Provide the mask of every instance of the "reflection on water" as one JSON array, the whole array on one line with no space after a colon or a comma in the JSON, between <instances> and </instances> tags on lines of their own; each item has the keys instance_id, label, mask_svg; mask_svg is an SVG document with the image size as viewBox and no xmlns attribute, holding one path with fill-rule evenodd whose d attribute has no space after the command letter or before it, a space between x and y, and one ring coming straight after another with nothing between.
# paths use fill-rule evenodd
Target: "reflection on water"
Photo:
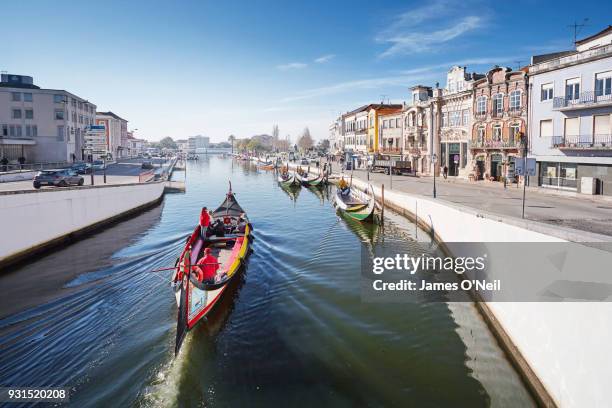
<instances>
[{"instance_id":1,"label":"reflection on water","mask_svg":"<svg viewBox=\"0 0 612 408\"><path fill-rule=\"evenodd\" d=\"M300 406L324 405L343 406L531 406L531 400L471 304L422 303L402 304L368 304L360 299L360 249L395 243L407 251L429 249L429 236L416 230L407 220L388 211L384 227L361 224L338 216L329 202L331 191L304 189L294 195L276 185L276 175L246 163L213 157L186 163L187 194L166 196L163 205L16 271L2 282L23 284L19 298L27 298L29 278L38 271L54 271L44 286L46 295L14 306L4 302L0 324L0 382L5 385L69 385L73 390L71 401L73 406L267 406L285 404ZM215 206L222 200L230 178L238 199L253 221L256 238L248 265L238 276L207 320L190 333L177 359L172 358L176 309L168 281L170 272L151 273L153 269L173 264L203 205ZM63 262L80 259L78 267Z\"/></svg>"}]
</instances>

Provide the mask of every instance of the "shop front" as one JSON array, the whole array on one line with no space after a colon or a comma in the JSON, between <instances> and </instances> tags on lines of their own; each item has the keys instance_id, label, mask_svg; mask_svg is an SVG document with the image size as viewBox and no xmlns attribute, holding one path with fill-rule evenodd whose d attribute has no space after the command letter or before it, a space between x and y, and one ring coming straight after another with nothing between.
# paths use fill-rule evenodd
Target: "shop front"
<instances>
[{"instance_id":1,"label":"shop front","mask_svg":"<svg viewBox=\"0 0 612 408\"><path fill-rule=\"evenodd\" d=\"M552 188L565 190L576 191L578 186L578 169L576 163L548 162L539 162L539 178L538 182L541 187Z\"/></svg>"}]
</instances>

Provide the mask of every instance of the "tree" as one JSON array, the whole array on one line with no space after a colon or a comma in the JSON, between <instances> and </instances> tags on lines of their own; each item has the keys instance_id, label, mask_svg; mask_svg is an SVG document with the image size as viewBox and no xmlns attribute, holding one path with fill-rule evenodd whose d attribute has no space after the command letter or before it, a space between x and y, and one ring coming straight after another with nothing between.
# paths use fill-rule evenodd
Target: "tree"
<instances>
[{"instance_id":1,"label":"tree","mask_svg":"<svg viewBox=\"0 0 612 408\"><path fill-rule=\"evenodd\" d=\"M228 137L228 141L231 143L232 153L233 153L234 142L236 139L236 138L233 134Z\"/></svg>"},{"instance_id":2,"label":"tree","mask_svg":"<svg viewBox=\"0 0 612 408\"><path fill-rule=\"evenodd\" d=\"M166 137L159 141L159 147L163 149L163 148L170 149L177 149L178 146L177 145L171 137Z\"/></svg>"},{"instance_id":3,"label":"tree","mask_svg":"<svg viewBox=\"0 0 612 408\"><path fill-rule=\"evenodd\" d=\"M330 147L330 143L328 139L323 139L317 143L316 149L322 152L326 152L328 151Z\"/></svg>"},{"instance_id":4,"label":"tree","mask_svg":"<svg viewBox=\"0 0 612 408\"><path fill-rule=\"evenodd\" d=\"M306 127L303 132L301 137L298 140L297 144L300 149L300 150L305 151L309 150L313 145L314 143L312 138L308 127Z\"/></svg>"}]
</instances>

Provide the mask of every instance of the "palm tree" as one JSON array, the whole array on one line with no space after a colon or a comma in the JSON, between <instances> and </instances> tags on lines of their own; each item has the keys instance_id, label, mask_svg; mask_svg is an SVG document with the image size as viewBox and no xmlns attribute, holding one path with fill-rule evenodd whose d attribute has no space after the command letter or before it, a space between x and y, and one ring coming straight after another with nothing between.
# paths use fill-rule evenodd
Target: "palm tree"
<instances>
[{"instance_id":1,"label":"palm tree","mask_svg":"<svg viewBox=\"0 0 612 408\"><path fill-rule=\"evenodd\" d=\"M233 144L235 140L236 139L234 135L233 134L228 137L228 140L231 144L231 151L233 155Z\"/></svg>"}]
</instances>

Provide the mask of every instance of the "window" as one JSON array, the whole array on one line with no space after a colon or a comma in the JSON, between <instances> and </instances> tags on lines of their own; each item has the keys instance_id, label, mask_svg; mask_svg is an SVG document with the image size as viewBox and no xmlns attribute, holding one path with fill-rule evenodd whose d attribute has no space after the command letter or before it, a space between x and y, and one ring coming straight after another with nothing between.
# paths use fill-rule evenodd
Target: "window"
<instances>
[{"instance_id":1,"label":"window","mask_svg":"<svg viewBox=\"0 0 612 408\"><path fill-rule=\"evenodd\" d=\"M552 137L553 135L553 123L551 119L547 119L549 120L541 120L540 123L540 137Z\"/></svg>"},{"instance_id":2,"label":"window","mask_svg":"<svg viewBox=\"0 0 612 408\"><path fill-rule=\"evenodd\" d=\"M449 117L450 126L459 126L461 125L460 120L461 122L461 112L459 111L452 111L454 112L450 112Z\"/></svg>"},{"instance_id":3,"label":"window","mask_svg":"<svg viewBox=\"0 0 612 408\"><path fill-rule=\"evenodd\" d=\"M15 119L21 119L22 117L22 113L21 109L13 109L12 112L12 118Z\"/></svg>"},{"instance_id":4,"label":"window","mask_svg":"<svg viewBox=\"0 0 612 408\"><path fill-rule=\"evenodd\" d=\"M54 102L56 103L60 103L65 102L63 95L59 94L55 94L54 97Z\"/></svg>"},{"instance_id":5,"label":"window","mask_svg":"<svg viewBox=\"0 0 612 408\"><path fill-rule=\"evenodd\" d=\"M450 93L454 93L455 91L455 84L453 80L451 78L448 82L448 89Z\"/></svg>"},{"instance_id":6,"label":"window","mask_svg":"<svg viewBox=\"0 0 612 408\"><path fill-rule=\"evenodd\" d=\"M402 119L398 118L396 120L396 127L399 128L401 127L401 120Z\"/></svg>"},{"instance_id":7,"label":"window","mask_svg":"<svg viewBox=\"0 0 612 408\"><path fill-rule=\"evenodd\" d=\"M16 125L15 128L15 136L18 137L22 137L22 126L18 125Z\"/></svg>"},{"instance_id":8,"label":"window","mask_svg":"<svg viewBox=\"0 0 612 408\"><path fill-rule=\"evenodd\" d=\"M54 114L55 120L64 120L64 111L62 110L55 110L55 116Z\"/></svg>"},{"instance_id":9,"label":"window","mask_svg":"<svg viewBox=\"0 0 612 408\"><path fill-rule=\"evenodd\" d=\"M510 93L510 109L516 110L520 108L521 106L521 91L519 90L515 90Z\"/></svg>"},{"instance_id":10,"label":"window","mask_svg":"<svg viewBox=\"0 0 612 408\"><path fill-rule=\"evenodd\" d=\"M395 122L392 118L390 121L389 119L389 128L394 128Z\"/></svg>"},{"instance_id":11,"label":"window","mask_svg":"<svg viewBox=\"0 0 612 408\"><path fill-rule=\"evenodd\" d=\"M25 112L25 118L28 119L33 119L33 110L31 109L26 109Z\"/></svg>"},{"instance_id":12,"label":"window","mask_svg":"<svg viewBox=\"0 0 612 408\"><path fill-rule=\"evenodd\" d=\"M493 96L493 112L496 114L501 114L503 111L503 94L499 93Z\"/></svg>"},{"instance_id":13,"label":"window","mask_svg":"<svg viewBox=\"0 0 612 408\"><path fill-rule=\"evenodd\" d=\"M476 105L477 114L482 115L484 115L486 112L486 99L488 99L484 96L481 96L477 98L477 107Z\"/></svg>"},{"instance_id":14,"label":"window","mask_svg":"<svg viewBox=\"0 0 612 408\"><path fill-rule=\"evenodd\" d=\"M565 125L564 134L566 137L569 136L578 136L579 134L579 118L577 117L575 118L566 118L565 121Z\"/></svg>"},{"instance_id":15,"label":"window","mask_svg":"<svg viewBox=\"0 0 612 408\"><path fill-rule=\"evenodd\" d=\"M37 125L33 125L31 126L32 130L32 137L36 137L38 136L37 131Z\"/></svg>"},{"instance_id":16,"label":"window","mask_svg":"<svg viewBox=\"0 0 612 408\"><path fill-rule=\"evenodd\" d=\"M16 132L15 131L15 125L9 125L9 135L10 137L14 137Z\"/></svg>"},{"instance_id":17,"label":"window","mask_svg":"<svg viewBox=\"0 0 612 408\"><path fill-rule=\"evenodd\" d=\"M597 74L596 77L595 90L595 94L597 97L608 96L612 95L612 71L609 72Z\"/></svg>"},{"instance_id":18,"label":"window","mask_svg":"<svg viewBox=\"0 0 612 408\"><path fill-rule=\"evenodd\" d=\"M2 132L1 135L4 136L8 136L8 125L6 124L2 124L1 131Z\"/></svg>"},{"instance_id":19,"label":"window","mask_svg":"<svg viewBox=\"0 0 612 408\"><path fill-rule=\"evenodd\" d=\"M485 137L485 128L481 126L481 127L478 128L477 133L478 141L480 144L484 143Z\"/></svg>"},{"instance_id":20,"label":"window","mask_svg":"<svg viewBox=\"0 0 612 408\"><path fill-rule=\"evenodd\" d=\"M510 132L510 141L519 141L518 138L518 136L520 132L520 124L518 123L513 123L515 124L511 124L509 128Z\"/></svg>"},{"instance_id":21,"label":"window","mask_svg":"<svg viewBox=\"0 0 612 408\"><path fill-rule=\"evenodd\" d=\"M27 137L31 137L31 127L30 125L26 125L25 127L26 129L25 136Z\"/></svg>"},{"instance_id":22,"label":"window","mask_svg":"<svg viewBox=\"0 0 612 408\"><path fill-rule=\"evenodd\" d=\"M388 122L387 120L383 120L383 128L387 128L388 126Z\"/></svg>"},{"instance_id":23,"label":"window","mask_svg":"<svg viewBox=\"0 0 612 408\"><path fill-rule=\"evenodd\" d=\"M494 125L493 127L492 140L495 141L501 141L502 139L502 129L501 125Z\"/></svg>"},{"instance_id":24,"label":"window","mask_svg":"<svg viewBox=\"0 0 612 408\"><path fill-rule=\"evenodd\" d=\"M77 101L73 98L71 98L71 103L72 107L76 108L77 104Z\"/></svg>"},{"instance_id":25,"label":"window","mask_svg":"<svg viewBox=\"0 0 612 408\"><path fill-rule=\"evenodd\" d=\"M568 100L575 100L579 99L580 87L579 78L576 78L572 79L566 80L565 93L565 99Z\"/></svg>"},{"instance_id":26,"label":"window","mask_svg":"<svg viewBox=\"0 0 612 408\"><path fill-rule=\"evenodd\" d=\"M33 97L32 93L24 93L23 96L23 100L26 102L31 102L33 101Z\"/></svg>"},{"instance_id":27,"label":"window","mask_svg":"<svg viewBox=\"0 0 612 408\"><path fill-rule=\"evenodd\" d=\"M468 126L470 113L468 109L464 110L463 111L463 116L462 125L464 126Z\"/></svg>"},{"instance_id":28,"label":"window","mask_svg":"<svg viewBox=\"0 0 612 408\"><path fill-rule=\"evenodd\" d=\"M442 127L444 127L448 126L448 115L447 113L443 113L442 118Z\"/></svg>"},{"instance_id":29,"label":"window","mask_svg":"<svg viewBox=\"0 0 612 408\"><path fill-rule=\"evenodd\" d=\"M541 87L541 101L545 101L552 100L553 98L553 85L554 84L551 83L547 84L543 84Z\"/></svg>"},{"instance_id":30,"label":"window","mask_svg":"<svg viewBox=\"0 0 612 408\"><path fill-rule=\"evenodd\" d=\"M595 115L594 118L594 136L606 135L610 135L610 115Z\"/></svg>"},{"instance_id":31,"label":"window","mask_svg":"<svg viewBox=\"0 0 612 408\"><path fill-rule=\"evenodd\" d=\"M12 101L15 102L21 101L21 93L17 92L12 92Z\"/></svg>"},{"instance_id":32,"label":"window","mask_svg":"<svg viewBox=\"0 0 612 408\"><path fill-rule=\"evenodd\" d=\"M62 141L64 140L64 136L65 130L63 129L65 129L63 125L59 125L61 126L57 126L57 139L58 141Z\"/></svg>"}]
</instances>

